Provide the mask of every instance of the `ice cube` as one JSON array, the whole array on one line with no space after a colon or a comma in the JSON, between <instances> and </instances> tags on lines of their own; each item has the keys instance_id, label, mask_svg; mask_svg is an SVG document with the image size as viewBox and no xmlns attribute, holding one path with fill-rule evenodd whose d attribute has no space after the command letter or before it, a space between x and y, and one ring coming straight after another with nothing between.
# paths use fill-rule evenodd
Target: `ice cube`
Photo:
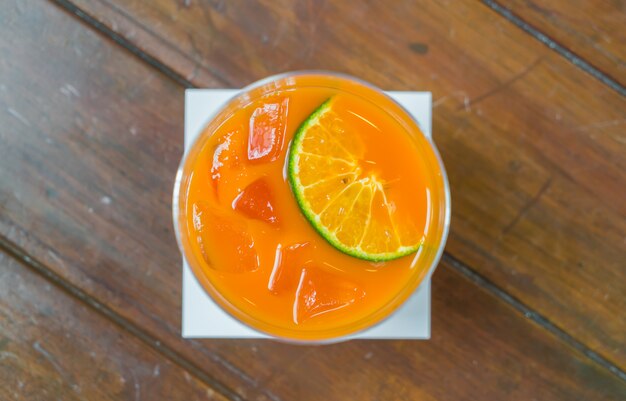
<instances>
[{"instance_id":1,"label":"ice cube","mask_svg":"<svg viewBox=\"0 0 626 401\"><path fill-rule=\"evenodd\" d=\"M211 159L210 174L214 191L221 205L231 205L233 200L250 181L249 173L246 158L246 150L247 142L243 127L231 129L227 134L219 138Z\"/></svg>"},{"instance_id":2,"label":"ice cube","mask_svg":"<svg viewBox=\"0 0 626 401\"><path fill-rule=\"evenodd\" d=\"M235 199L232 204L234 209L251 218L261 220L274 225L279 223L279 218L277 214L270 186L265 178L260 178L248 185Z\"/></svg>"},{"instance_id":3,"label":"ice cube","mask_svg":"<svg viewBox=\"0 0 626 401\"><path fill-rule=\"evenodd\" d=\"M247 230L246 223L236 215L231 216L211 206L205 202L198 202L193 205L193 224L197 242L204 260L211 268L222 272L237 273L242 273L256 270L260 267L257 253L254 247L254 239Z\"/></svg>"},{"instance_id":4,"label":"ice cube","mask_svg":"<svg viewBox=\"0 0 626 401\"><path fill-rule=\"evenodd\" d=\"M221 177L224 166L231 168L238 166L240 162L240 156L237 151L237 144L236 144L238 131L234 130L225 135L218 140L218 144L214 151L211 166L211 177L216 190Z\"/></svg>"},{"instance_id":5,"label":"ice cube","mask_svg":"<svg viewBox=\"0 0 626 401\"><path fill-rule=\"evenodd\" d=\"M277 295L286 291L295 291L302 268L311 263L313 254L314 248L309 242L304 242L290 245L285 247L279 244L276 250L274 265L268 283L268 289L273 293Z\"/></svg>"},{"instance_id":6,"label":"ice cube","mask_svg":"<svg viewBox=\"0 0 626 401\"><path fill-rule=\"evenodd\" d=\"M252 113L249 123L248 152L248 160L255 162L262 162L275 161L279 157L282 150L284 135L285 137L289 98L277 95L266 98L261 106L257 107Z\"/></svg>"},{"instance_id":7,"label":"ice cube","mask_svg":"<svg viewBox=\"0 0 626 401\"><path fill-rule=\"evenodd\" d=\"M329 272L323 271L314 267L307 267L302 270L299 281L293 306L293 319L296 324L300 324L310 319L320 315L341 309L353 304L364 297L365 293L358 285Z\"/></svg>"}]
</instances>

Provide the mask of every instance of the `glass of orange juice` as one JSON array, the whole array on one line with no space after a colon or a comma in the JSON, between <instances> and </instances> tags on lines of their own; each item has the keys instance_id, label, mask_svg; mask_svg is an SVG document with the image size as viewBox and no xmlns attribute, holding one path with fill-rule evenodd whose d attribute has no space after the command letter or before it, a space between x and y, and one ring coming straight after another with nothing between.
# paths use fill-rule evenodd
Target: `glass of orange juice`
<instances>
[{"instance_id":1,"label":"glass of orange juice","mask_svg":"<svg viewBox=\"0 0 626 401\"><path fill-rule=\"evenodd\" d=\"M417 123L403 108L376 87L344 74L311 71L280 74L247 86L215 114L182 159L176 179L173 202L174 222L180 249L204 290L228 313L251 328L279 339L304 342L325 342L345 339L382 321L396 310L434 269L442 253L448 231L450 215L450 195L445 170L434 144L421 131Z\"/></svg>"}]
</instances>

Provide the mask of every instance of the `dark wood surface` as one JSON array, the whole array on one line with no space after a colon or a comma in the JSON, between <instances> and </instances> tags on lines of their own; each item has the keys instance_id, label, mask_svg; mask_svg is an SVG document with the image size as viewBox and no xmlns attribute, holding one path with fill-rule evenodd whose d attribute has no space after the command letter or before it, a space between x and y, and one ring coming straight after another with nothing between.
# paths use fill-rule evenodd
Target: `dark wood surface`
<instances>
[{"instance_id":1,"label":"dark wood surface","mask_svg":"<svg viewBox=\"0 0 626 401\"><path fill-rule=\"evenodd\" d=\"M136 399L135 382L116 387L115 378L137 376L141 399L208 399L207 394L234 400L367 400L622 399L626 398L624 296L625 215L624 98L481 4L455 2L454 8L427 2L378 9L376 3L333 5L179 1L124 2L80 0L74 3L9 0L0 5L0 173L0 244L10 255L1 254L0 351L16 355L0 360L1 399L47 399L43 391L58 391L63 399ZM453 227L447 253L433 281L433 338L429 341L356 341L324 347L297 347L268 341L184 340L180 338L180 260L170 223L171 191L175 169L182 152L183 86L237 87L268 74L294 68L329 68L356 74L388 89L432 89L435 100L435 136L449 171L453 194ZM150 376L157 364L168 369L157 384ZM90 351L104 362L90 364ZM86 393L72 394L75 384ZM68 343L65 332L78 339ZM94 386L100 379L106 391ZM238 59L232 48L243 50Z\"/></svg>"},{"instance_id":2,"label":"dark wood surface","mask_svg":"<svg viewBox=\"0 0 626 401\"><path fill-rule=\"evenodd\" d=\"M226 401L226 398L188 372L156 352L138 339L33 272L4 253L0 253L0 384L0 400L116 400L163 399L164 393L172 396L168 399Z\"/></svg>"},{"instance_id":3,"label":"dark wood surface","mask_svg":"<svg viewBox=\"0 0 626 401\"><path fill-rule=\"evenodd\" d=\"M598 0L577 0L573 1L563 0L501 0L500 4L536 28L548 35L561 44L570 49L622 84L626 84L626 22L626 2L619 0L614 1Z\"/></svg>"},{"instance_id":4,"label":"dark wood surface","mask_svg":"<svg viewBox=\"0 0 626 401\"><path fill-rule=\"evenodd\" d=\"M569 62L483 4L470 1L455 1L453 8L442 2L364 2L356 4L324 2L315 6L305 2L203 2L78 0L77 5L195 86L241 86L266 75L290 69L319 68L349 72L388 89L431 89L435 100L434 135L448 169L454 205L449 252L619 366L626 369L626 318L618 311L626 309L626 271L623 260L626 253L626 204L623 189L626 185L625 98ZM354 25L353 20L370 21Z\"/></svg>"},{"instance_id":5,"label":"dark wood surface","mask_svg":"<svg viewBox=\"0 0 626 401\"><path fill-rule=\"evenodd\" d=\"M626 271L624 264L626 225L626 205L623 188L626 184L626 139L624 135L626 99L513 25L486 6L472 1L455 1L453 7L441 2L325 2L316 5L304 2L202 2L77 0L76 5L195 85L239 87L264 76L289 69L316 68L338 70L359 76L387 89L431 89L435 100L434 134L448 169L454 203L452 228L448 251L621 367L626 368L625 318L618 313L626 308Z\"/></svg>"}]
</instances>

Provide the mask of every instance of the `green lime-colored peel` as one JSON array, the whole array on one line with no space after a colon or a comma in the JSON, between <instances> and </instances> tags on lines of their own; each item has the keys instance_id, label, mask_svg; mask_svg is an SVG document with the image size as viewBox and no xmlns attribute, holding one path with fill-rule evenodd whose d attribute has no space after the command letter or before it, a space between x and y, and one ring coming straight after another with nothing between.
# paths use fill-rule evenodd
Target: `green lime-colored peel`
<instances>
[{"instance_id":1,"label":"green lime-colored peel","mask_svg":"<svg viewBox=\"0 0 626 401\"><path fill-rule=\"evenodd\" d=\"M348 255L361 259L373 262L382 262L394 260L408 255L415 252L422 246L422 242L412 246L401 246L396 251L372 254L364 251L359 248L349 247L339 241L335 234L322 224L319 216L313 212L309 202L305 199L303 191L304 189L298 178L298 164L304 135L309 128L317 124L321 116L330 110L332 104L333 96L320 105L310 116L306 118L296 131L289 150L288 171L288 179L298 205L305 217L313 227L327 242L340 251Z\"/></svg>"}]
</instances>

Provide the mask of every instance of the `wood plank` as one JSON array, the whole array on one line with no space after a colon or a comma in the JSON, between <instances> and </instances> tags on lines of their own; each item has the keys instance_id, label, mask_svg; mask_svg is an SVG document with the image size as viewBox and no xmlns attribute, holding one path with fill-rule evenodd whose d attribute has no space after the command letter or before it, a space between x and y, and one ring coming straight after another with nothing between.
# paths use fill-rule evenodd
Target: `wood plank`
<instances>
[{"instance_id":1,"label":"wood plank","mask_svg":"<svg viewBox=\"0 0 626 401\"><path fill-rule=\"evenodd\" d=\"M199 86L213 86L204 76L218 76L225 85L241 86L266 75L290 69L317 68L349 72L388 89L431 89L435 98L434 134L448 169L453 199L453 220L447 250L619 366L626 369L626 319L619 311L626 309L624 255L626 251L626 204L623 200L626 183L626 141L624 134L626 100L536 41L485 6L468 1L446 2L324 3L314 6L305 2L201 2L76 0L79 6Z\"/></svg>"},{"instance_id":2,"label":"wood plank","mask_svg":"<svg viewBox=\"0 0 626 401\"><path fill-rule=\"evenodd\" d=\"M503 0L497 2L521 18L527 23L540 30L557 42L583 58L622 84L626 86L626 25L626 5L623 1L587 0L566 1L528 0Z\"/></svg>"},{"instance_id":3,"label":"wood plank","mask_svg":"<svg viewBox=\"0 0 626 401\"><path fill-rule=\"evenodd\" d=\"M446 266L436 273L433 292L433 340L426 342L396 341L356 341L325 347L300 347L265 341L183 341L180 337L180 261L170 224L170 194L177 160L182 152L182 89L53 7L31 0L15 2L24 12L5 6L0 51L11 56L0 60L0 76L7 77L0 92L0 142L5 146L0 147L0 232L66 280L68 288L74 286L110 308L121 326L133 325L171 351L188 359L194 366L221 381L246 400L275 400L412 399L459 400L527 399L566 400L582 395L589 399L619 400L626 393L626 385L613 375L589 361L503 303Z\"/></svg>"},{"instance_id":4,"label":"wood plank","mask_svg":"<svg viewBox=\"0 0 626 401\"><path fill-rule=\"evenodd\" d=\"M204 400L227 401L224 397L180 367L172 363L141 342L65 293L5 254L0 252L0 400L119 400L162 399L166 393L169 400Z\"/></svg>"}]
</instances>

